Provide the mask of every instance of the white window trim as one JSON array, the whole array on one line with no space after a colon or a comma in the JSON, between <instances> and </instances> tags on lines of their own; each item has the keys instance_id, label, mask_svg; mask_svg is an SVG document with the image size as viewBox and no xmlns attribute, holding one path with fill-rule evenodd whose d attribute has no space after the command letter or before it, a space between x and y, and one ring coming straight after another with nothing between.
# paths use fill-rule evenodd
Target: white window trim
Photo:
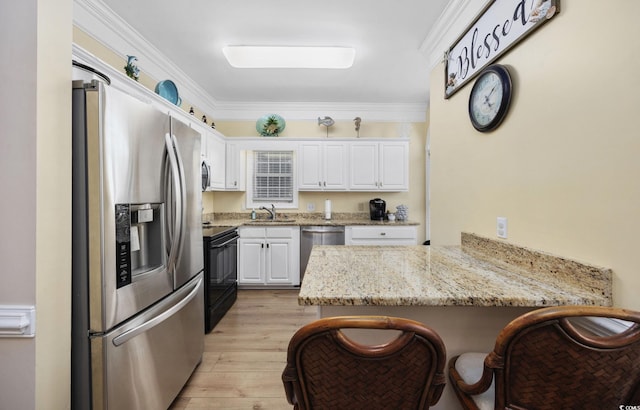
<instances>
[{"instance_id":1,"label":"white window trim","mask_svg":"<svg viewBox=\"0 0 640 410\"><path fill-rule=\"evenodd\" d=\"M257 209L263 206L271 208L272 203L276 209L298 209L299 205L298 184L297 177L297 154L296 150L282 149L275 150L262 149L249 151L248 150L246 159L247 165L246 200L246 209ZM291 151L293 160L293 202L258 201L253 201L254 157L254 151Z\"/></svg>"}]
</instances>

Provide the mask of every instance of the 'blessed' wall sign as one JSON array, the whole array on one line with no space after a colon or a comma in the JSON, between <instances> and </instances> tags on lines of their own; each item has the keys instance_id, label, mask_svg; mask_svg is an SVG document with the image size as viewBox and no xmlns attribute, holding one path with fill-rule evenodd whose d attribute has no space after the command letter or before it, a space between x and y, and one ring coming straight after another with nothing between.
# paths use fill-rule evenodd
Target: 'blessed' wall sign
<instances>
[{"instance_id":1,"label":"'blessed' wall sign","mask_svg":"<svg viewBox=\"0 0 640 410\"><path fill-rule=\"evenodd\" d=\"M445 98L450 97L463 85L474 77L482 69L508 50L527 35L545 23L559 12L559 0L495 0L488 4L473 22L450 48L445 54L446 63L445 76Z\"/></svg>"}]
</instances>

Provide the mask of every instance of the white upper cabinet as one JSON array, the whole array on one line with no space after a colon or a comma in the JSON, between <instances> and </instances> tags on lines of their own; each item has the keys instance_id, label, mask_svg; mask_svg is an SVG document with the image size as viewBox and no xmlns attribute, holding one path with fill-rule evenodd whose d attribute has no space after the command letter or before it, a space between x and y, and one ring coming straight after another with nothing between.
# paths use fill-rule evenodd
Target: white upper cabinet
<instances>
[{"instance_id":1,"label":"white upper cabinet","mask_svg":"<svg viewBox=\"0 0 640 410\"><path fill-rule=\"evenodd\" d=\"M227 190L231 190L244 191L246 188L245 178L246 180L246 151L241 149L239 144L231 142L227 142L226 145L226 176L225 174L226 181L225 185Z\"/></svg>"},{"instance_id":2,"label":"white upper cabinet","mask_svg":"<svg viewBox=\"0 0 640 410\"><path fill-rule=\"evenodd\" d=\"M409 141L391 141L375 142L351 142L349 149L349 189L365 191L408 191L409 179Z\"/></svg>"},{"instance_id":3,"label":"white upper cabinet","mask_svg":"<svg viewBox=\"0 0 640 410\"><path fill-rule=\"evenodd\" d=\"M347 165L348 157L348 144L343 142L334 142L316 141L314 142L306 142L299 145L298 153L299 157L298 164L298 189L304 191L315 191L346 190L348 186L348 169Z\"/></svg>"},{"instance_id":4,"label":"white upper cabinet","mask_svg":"<svg viewBox=\"0 0 640 410\"><path fill-rule=\"evenodd\" d=\"M207 191L216 190L225 190L226 154L226 146L224 138L223 138L208 130L202 131L203 160L209 168L209 183L205 190Z\"/></svg>"}]
</instances>

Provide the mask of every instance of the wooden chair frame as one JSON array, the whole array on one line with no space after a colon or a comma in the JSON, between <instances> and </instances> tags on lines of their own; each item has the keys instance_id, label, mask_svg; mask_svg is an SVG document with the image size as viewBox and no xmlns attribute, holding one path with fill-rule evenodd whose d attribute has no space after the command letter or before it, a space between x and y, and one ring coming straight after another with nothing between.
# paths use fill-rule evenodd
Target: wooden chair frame
<instances>
[{"instance_id":1,"label":"wooden chair frame","mask_svg":"<svg viewBox=\"0 0 640 410\"><path fill-rule=\"evenodd\" d=\"M406 319L382 316L345 316L320 319L298 330L291 339L288 347L287 362L282 378L288 402L300 410L344 408L355 409L400 408L426 409L440 399L446 380L444 369L446 362L445 346L437 333L421 323ZM369 346L351 340L340 329L384 329L401 331L396 338L384 344ZM398 402L404 403L398 408Z\"/></svg>"},{"instance_id":2,"label":"wooden chair frame","mask_svg":"<svg viewBox=\"0 0 640 410\"><path fill-rule=\"evenodd\" d=\"M622 309L590 306L566 306L539 309L520 316L507 325L498 336L493 351L485 357L481 378L474 384L466 384L455 367L459 355L449 360L449 379L464 409L479 409L472 397L487 391L495 377L495 409L617 408L621 405L636 405L640 403L640 313ZM632 322L631 326L621 333L605 337L600 337L586 333L575 326L570 319L577 317L606 317Z\"/></svg>"}]
</instances>

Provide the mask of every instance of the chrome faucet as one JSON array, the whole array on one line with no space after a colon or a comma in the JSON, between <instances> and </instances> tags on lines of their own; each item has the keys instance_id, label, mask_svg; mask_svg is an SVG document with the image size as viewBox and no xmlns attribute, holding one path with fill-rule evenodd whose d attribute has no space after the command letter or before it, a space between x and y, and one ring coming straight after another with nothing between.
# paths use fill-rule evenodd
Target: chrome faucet
<instances>
[{"instance_id":1,"label":"chrome faucet","mask_svg":"<svg viewBox=\"0 0 640 410\"><path fill-rule=\"evenodd\" d=\"M270 218L268 219L275 220L276 220L276 210L274 204L271 204L271 209L267 208L263 206L258 209L260 209L269 212L270 216Z\"/></svg>"}]
</instances>

